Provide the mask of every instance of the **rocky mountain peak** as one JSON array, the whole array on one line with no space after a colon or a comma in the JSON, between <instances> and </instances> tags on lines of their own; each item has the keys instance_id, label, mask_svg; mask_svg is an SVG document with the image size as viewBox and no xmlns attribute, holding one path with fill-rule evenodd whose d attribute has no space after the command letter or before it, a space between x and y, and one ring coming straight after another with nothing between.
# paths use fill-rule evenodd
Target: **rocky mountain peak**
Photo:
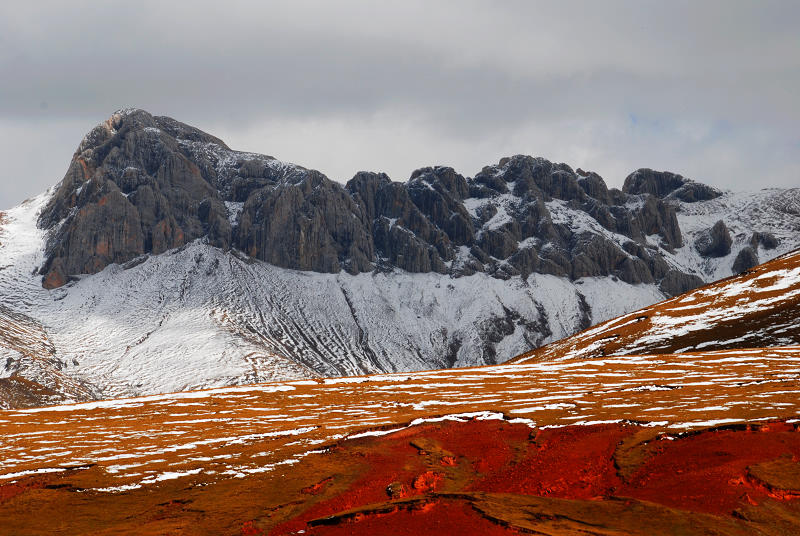
<instances>
[{"instance_id":1,"label":"rocky mountain peak","mask_svg":"<svg viewBox=\"0 0 800 536\"><path fill-rule=\"evenodd\" d=\"M465 177L450 167L435 166L416 169L407 182L394 182L384 173L358 172L344 187L320 173L264 155L231 150L220 139L188 125L135 108L116 112L84 137L61 183L40 216L39 225L49 231L43 284L50 288L63 285L73 276L98 272L111 263L123 263L144 254L157 254L199 239L222 249L236 248L250 256L281 267L330 273L401 269L410 272L436 272L456 277L482 271L499 278L541 273L573 278L613 275L631 283L661 282L664 292L680 292L700 283L698 276L673 271L663 255L684 245L674 203L713 198L719 191L671 173L640 169L628 177L622 190L608 188L601 176L539 157L515 155L485 167L473 177Z\"/></svg>"},{"instance_id":2,"label":"rocky mountain peak","mask_svg":"<svg viewBox=\"0 0 800 536\"><path fill-rule=\"evenodd\" d=\"M650 194L662 199L668 198L688 202L703 201L713 199L723 194L720 190L694 181L677 174L665 171L660 172L647 168L643 168L633 172L626 178L622 189L624 193L635 195Z\"/></svg>"},{"instance_id":3,"label":"rocky mountain peak","mask_svg":"<svg viewBox=\"0 0 800 536\"><path fill-rule=\"evenodd\" d=\"M212 145L222 151L229 151L221 141L198 130L168 118L155 117L144 111L131 109L117 112L86 135L74 155L67 172L39 219L40 226L51 231L43 272L46 286L61 286L72 274L95 273L111 263L121 263L144 253L160 253L201 237L220 247L227 247L231 239L231 228L223 201L215 184L216 178L205 161L190 156L185 147L190 144Z\"/></svg>"}]
</instances>

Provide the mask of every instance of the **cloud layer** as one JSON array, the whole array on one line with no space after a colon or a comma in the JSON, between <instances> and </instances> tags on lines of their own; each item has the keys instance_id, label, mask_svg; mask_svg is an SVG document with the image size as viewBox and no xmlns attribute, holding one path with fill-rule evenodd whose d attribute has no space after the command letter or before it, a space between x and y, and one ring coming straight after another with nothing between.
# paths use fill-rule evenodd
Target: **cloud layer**
<instances>
[{"instance_id":1,"label":"cloud layer","mask_svg":"<svg viewBox=\"0 0 800 536\"><path fill-rule=\"evenodd\" d=\"M360 169L387 171L395 180L405 180L415 167L447 163L468 176L503 156L518 153L538 155L596 171L616 186L636 167L667 169L728 189L800 185L800 105L800 41L796 31L800 10L797 2L480 2L476 1L379 3L296 1L253 3L236 2L36 3L30 6L2 4L0 15L0 156L5 164L0 179L0 207L8 207L59 181L82 135L121 106L136 106L193 124L223 138L233 148L262 152L318 169L343 182Z\"/></svg>"}]
</instances>

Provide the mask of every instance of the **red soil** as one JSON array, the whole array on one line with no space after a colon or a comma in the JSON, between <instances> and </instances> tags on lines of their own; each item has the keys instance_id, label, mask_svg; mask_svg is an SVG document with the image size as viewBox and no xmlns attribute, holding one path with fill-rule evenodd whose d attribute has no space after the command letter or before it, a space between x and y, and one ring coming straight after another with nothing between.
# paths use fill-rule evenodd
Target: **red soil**
<instances>
[{"instance_id":1,"label":"red soil","mask_svg":"<svg viewBox=\"0 0 800 536\"><path fill-rule=\"evenodd\" d=\"M305 487L300 491L305 494L317 495L323 492L326 486L332 481L332 477L328 477L310 486Z\"/></svg>"},{"instance_id":2,"label":"red soil","mask_svg":"<svg viewBox=\"0 0 800 536\"><path fill-rule=\"evenodd\" d=\"M502 534L516 532L512 524L483 519L476 505L488 494L513 494L520 497L555 498L619 506L618 497L625 497L639 505L652 503L689 516L711 514L737 524L736 509L762 505L768 501L797 499L800 491L771 488L749 474L752 467L780 459L792 466L800 457L800 435L793 425L780 422L754 426L742 426L669 436L635 425L611 424L544 429L534 433L527 426L488 420L418 426L378 438L367 438L343 443L334 449L335 455L358 460L361 476L345 489L321 500L293 519L274 528L270 535L289 534L305 529L310 534ZM398 496L386 490L399 483L404 493ZM624 457L618 454L622 448L627 449Z\"/></svg>"},{"instance_id":3,"label":"red soil","mask_svg":"<svg viewBox=\"0 0 800 536\"><path fill-rule=\"evenodd\" d=\"M796 419L798 347L773 350L672 355L666 371L661 358L574 363L554 370L527 364L502 375L486 368L404 377L383 377L357 383L292 385L287 389L208 394L195 401L166 397L117 406L1 413L0 432L4 479L0 479L0 535L85 534L100 536L181 534L238 536L347 533L455 533L634 534L706 534L730 536L800 534L800 434L786 421L764 422L764 418ZM498 419L431 422L382 435L343 440L334 439L382 423L401 423L431 416L431 410L409 404L435 399L448 414L481 411ZM18 477L8 475L73 464L96 455L102 451L109 461L79 470ZM661 428L621 424L574 426L575 421L611 420L622 422L645 418L666 423ZM680 434L676 431L724 419L752 424ZM539 428L498 418L502 414L528 416ZM574 404L539 405L555 393ZM168 470L184 474L180 478L151 481ZM290 417L261 421L263 412ZM317 414L302 430L296 420ZM41 516L42 511L69 512L67 516ZM649 390L654 384L671 386L668 390ZM327 408L349 408L347 413L328 412ZM216 415L231 416L216 425ZM330 447L311 453L312 445ZM32 452L37 457L21 464Z\"/></svg>"},{"instance_id":4,"label":"red soil","mask_svg":"<svg viewBox=\"0 0 800 536\"><path fill-rule=\"evenodd\" d=\"M40 478L32 478L26 480L0 485L0 503L7 501L32 489L38 489L43 488L47 482Z\"/></svg>"},{"instance_id":5,"label":"red soil","mask_svg":"<svg viewBox=\"0 0 800 536\"><path fill-rule=\"evenodd\" d=\"M253 521L248 521L243 524L241 530L241 536L264 536L264 531L256 526Z\"/></svg>"},{"instance_id":6,"label":"red soil","mask_svg":"<svg viewBox=\"0 0 800 536\"><path fill-rule=\"evenodd\" d=\"M396 432L378 439L354 440L335 448L334 452L356 457L363 468L361 477L344 492L315 505L300 516L275 528L272 534L283 534L304 529L308 521L368 504L384 502L391 498L390 487L394 483L402 484L403 493L393 498L418 496L435 490L446 489L458 478L462 478L461 473L471 475L474 471L495 471L504 466L514 457L512 443L526 443L531 431L527 426L509 424L502 421L470 421L456 425L423 425ZM467 460L464 470L457 471L461 459ZM425 450L420 448L423 437Z\"/></svg>"},{"instance_id":7,"label":"red soil","mask_svg":"<svg viewBox=\"0 0 800 536\"><path fill-rule=\"evenodd\" d=\"M524 457L517 463L507 465L470 485L470 490L555 497L573 499L589 499L610 494L621 482L614 465L613 455L619 442L636 431L636 428L617 424L607 424L592 426L577 426L539 430Z\"/></svg>"},{"instance_id":8,"label":"red soil","mask_svg":"<svg viewBox=\"0 0 800 536\"><path fill-rule=\"evenodd\" d=\"M414 508L399 508L391 512L364 516L335 525L314 527L313 531L314 535L329 536L367 534L371 536L423 536L427 535L436 536L454 535L465 536L471 535L504 536L511 534L520 534L515 530L506 528L483 517L468 504L433 501Z\"/></svg>"},{"instance_id":9,"label":"red soil","mask_svg":"<svg viewBox=\"0 0 800 536\"><path fill-rule=\"evenodd\" d=\"M443 479L443 475L432 471L427 471L415 477L412 483L413 489L418 493L422 493L433 492L439 487L441 482Z\"/></svg>"},{"instance_id":10,"label":"red soil","mask_svg":"<svg viewBox=\"0 0 800 536\"><path fill-rule=\"evenodd\" d=\"M785 456L791 456L795 461L800 459L800 434L792 425L783 423L772 423L767 426L744 429L727 429L698 433L673 441L660 441L651 447L649 458L632 477L629 482L618 489L616 494L633 497L683 509L718 514L729 514L742 503L761 504L765 499L781 497L748 477L748 467Z\"/></svg>"}]
</instances>

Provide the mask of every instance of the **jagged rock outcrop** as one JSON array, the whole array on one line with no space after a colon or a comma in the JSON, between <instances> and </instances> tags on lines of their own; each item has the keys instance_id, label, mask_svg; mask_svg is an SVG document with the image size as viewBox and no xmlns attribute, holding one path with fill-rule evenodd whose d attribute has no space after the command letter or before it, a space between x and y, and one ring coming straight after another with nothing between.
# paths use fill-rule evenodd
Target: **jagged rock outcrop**
<instances>
[{"instance_id":1,"label":"jagged rock outcrop","mask_svg":"<svg viewBox=\"0 0 800 536\"><path fill-rule=\"evenodd\" d=\"M372 270L373 246L366 224L365 208L359 205L337 184L315 171L309 171L301 181L295 184L264 187L252 193L244 204L236 234L236 245L251 256L276 265L320 272L338 272L343 269L351 273Z\"/></svg>"},{"instance_id":2,"label":"jagged rock outcrop","mask_svg":"<svg viewBox=\"0 0 800 536\"><path fill-rule=\"evenodd\" d=\"M711 228L706 230L695 242L694 247L702 256L711 257L722 257L729 254L731 250L732 240L729 230L722 220L718 220Z\"/></svg>"},{"instance_id":3,"label":"jagged rock outcrop","mask_svg":"<svg viewBox=\"0 0 800 536\"><path fill-rule=\"evenodd\" d=\"M622 191L629 194L651 194L662 199L669 198L687 202L693 202L709 200L721 196L722 192L717 189L670 172L659 172L645 167L634 172L626 178Z\"/></svg>"},{"instance_id":4,"label":"jagged rock outcrop","mask_svg":"<svg viewBox=\"0 0 800 536\"><path fill-rule=\"evenodd\" d=\"M673 296L687 292L702 285L704 282L700 277L694 274L688 274L672 269L667 272L659 285L659 289L666 295Z\"/></svg>"},{"instance_id":5,"label":"jagged rock outcrop","mask_svg":"<svg viewBox=\"0 0 800 536\"><path fill-rule=\"evenodd\" d=\"M40 218L40 226L55 230L48 243L47 258L40 271L45 275L44 285L52 287L61 286L71 274L96 273L109 264L124 262L144 253L160 253L201 237L220 247L229 247L231 228L223 201L210 176L182 150L175 125L180 125L182 137L226 147L221 141L196 129L140 111L116 113L106 122L96 127L84 138L74 156L66 175Z\"/></svg>"},{"instance_id":6,"label":"jagged rock outcrop","mask_svg":"<svg viewBox=\"0 0 800 536\"><path fill-rule=\"evenodd\" d=\"M572 278L614 276L630 283L657 283L670 292L699 283L697 278L668 265L663 254L684 246L673 200L692 201L714 198L720 192L675 174L642 169L629 175L622 190L607 187L600 175L542 159L520 155L504 158L469 179L444 166L417 169L406 183L394 182L383 173L359 172L344 187L316 171L279 161L269 156L233 151L217 138L167 117L155 117L141 110L123 110L91 131L79 146L66 175L38 221L49 233L46 260L40 270L45 287L63 286L74 275L98 272L111 263L123 263L144 254L157 254L200 238L221 249L236 248L255 258L286 268L334 273L400 269L412 272L438 272L456 277L482 271L499 278L540 273ZM708 256L720 252L718 233L713 234ZM769 238L753 238L766 246Z\"/></svg>"},{"instance_id":7,"label":"jagged rock outcrop","mask_svg":"<svg viewBox=\"0 0 800 536\"><path fill-rule=\"evenodd\" d=\"M754 232L751 237L750 242L750 246L755 250L757 250L759 246L767 250L771 250L777 248L779 244L778 240L772 233L766 232Z\"/></svg>"},{"instance_id":8,"label":"jagged rock outcrop","mask_svg":"<svg viewBox=\"0 0 800 536\"><path fill-rule=\"evenodd\" d=\"M640 228L645 235L660 235L664 247L668 250L672 250L683 245L681 233L674 208L652 195L647 195L644 203L637 215L637 220Z\"/></svg>"},{"instance_id":9,"label":"jagged rock outcrop","mask_svg":"<svg viewBox=\"0 0 800 536\"><path fill-rule=\"evenodd\" d=\"M746 246L740 250L736 257L732 266L732 270L734 274L740 274L758 265L759 264L759 260L757 252L752 246Z\"/></svg>"}]
</instances>

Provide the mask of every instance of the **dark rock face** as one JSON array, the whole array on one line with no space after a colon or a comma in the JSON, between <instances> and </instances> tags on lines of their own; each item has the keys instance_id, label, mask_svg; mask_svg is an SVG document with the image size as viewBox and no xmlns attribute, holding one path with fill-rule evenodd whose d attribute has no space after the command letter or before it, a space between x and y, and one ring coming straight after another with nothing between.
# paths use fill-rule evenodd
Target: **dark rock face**
<instances>
[{"instance_id":1,"label":"dark rock face","mask_svg":"<svg viewBox=\"0 0 800 536\"><path fill-rule=\"evenodd\" d=\"M485 167L473 178L466 178L447 166L416 169L407 183L392 182L384 173L358 172L344 187L319 173L263 155L232 151L221 140L167 117L155 117L139 109L118 112L89 133L76 151L67 173L39 220L40 227L50 230L46 260L41 269L46 287L62 286L75 274L94 273L113 263L123 263L147 253L157 254L200 238L219 248L237 248L250 256L281 267L330 273L401 269L411 272L436 272L456 277L482 271L501 279L538 273L572 278L614 276L630 283L657 283L670 295L696 286L700 279L671 269L662 253L684 245L672 200L695 201L720 195L717 191L671 173L640 170L627 177L623 190L609 189L599 175L542 159L518 155ZM721 223L709 233L708 256L730 248L730 235ZM765 248L771 243L767 235L752 238ZM657 235L658 247L647 239ZM615 235L599 233L600 227Z\"/></svg>"},{"instance_id":2,"label":"dark rock face","mask_svg":"<svg viewBox=\"0 0 800 536\"><path fill-rule=\"evenodd\" d=\"M232 237L223 202L217 190L199 166L182 151L176 138L167 133L173 122L168 124L140 110L129 114L116 114L88 134L76 152L65 177L51 201L40 216L40 226L53 229L63 222L49 242L46 262L42 268L47 286L56 285L72 274L95 273L111 263L124 262L145 252L159 253L204 236L213 244L227 248ZM186 126L186 133L206 143L223 144L218 139Z\"/></svg>"},{"instance_id":3,"label":"dark rock face","mask_svg":"<svg viewBox=\"0 0 800 536\"><path fill-rule=\"evenodd\" d=\"M703 281L699 276L692 274L686 274L676 270L670 270L661 281L659 288L664 294L672 296L678 295L703 285Z\"/></svg>"},{"instance_id":4,"label":"dark rock face","mask_svg":"<svg viewBox=\"0 0 800 536\"><path fill-rule=\"evenodd\" d=\"M578 176L578 185L583 189L586 194L595 199L604 205L610 205L614 203L610 192L602 178L597 174L593 172L586 173L579 168L576 172Z\"/></svg>"},{"instance_id":5,"label":"dark rock face","mask_svg":"<svg viewBox=\"0 0 800 536\"><path fill-rule=\"evenodd\" d=\"M636 216L638 225L645 235L657 234L661 236L666 247L669 250L683 246L682 237L674 208L652 195L647 195L644 204Z\"/></svg>"},{"instance_id":6,"label":"dark rock face","mask_svg":"<svg viewBox=\"0 0 800 536\"><path fill-rule=\"evenodd\" d=\"M732 267L733 274L740 274L758 265L759 263L758 255L756 250L750 246L746 246L738 253Z\"/></svg>"},{"instance_id":7,"label":"dark rock face","mask_svg":"<svg viewBox=\"0 0 800 536\"><path fill-rule=\"evenodd\" d=\"M384 175L366 174L362 173L353 178L345 187L355 201L363 207L367 216L365 227L371 234L378 263L387 268L394 266L410 272L446 272L444 261L452 258L452 244L447 234L422 212L420 205L439 221L446 222L447 203L439 191L428 188L427 182L422 189L417 183L414 194L410 186L392 182ZM423 189L432 193L419 192Z\"/></svg>"},{"instance_id":8,"label":"dark rock face","mask_svg":"<svg viewBox=\"0 0 800 536\"><path fill-rule=\"evenodd\" d=\"M711 187L691 180L670 172L660 172L644 168L636 171L626 178L622 190L625 193L637 195L644 194L651 194L662 199L669 198L676 199L686 202L693 202L713 199L722 195L721 191Z\"/></svg>"},{"instance_id":9,"label":"dark rock face","mask_svg":"<svg viewBox=\"0 0 800 536\"><path fill-rule=\"evenodd\" d=\"M373 246L366 224L365 208L360 206L338 185L317 172L311 170L300 182L279 187L264 187L251 194L245 203L236 233L236 245L251 256L276 265L321 272L338 272L343 269L351 273L372 270Z\"/></svg>"},{"instance_id":10,"label":"dark rock face","mask_svg":"<svg viewBox=\"0 0 800 536\"><path fill-rule=\"evenodd\" d=\"M779 244L778 240L772 233L766 232L754 232L750 240L750 245L755 251L760 246L768 250L775 249Z\"/></svg>"},{"instance_id":11,"label":"dark rock face","mask_svg":"<svg viewBox=\"0 0 800 536\"><path fill-rule=\"evenodd\" d=\"M696 241L694 245L696 250L702 255L708 257L722 257L728 255L731 250L732 239L728 230L723 221L719 220L711 228L706 230Z\"/></svg>"}]
</instances>

